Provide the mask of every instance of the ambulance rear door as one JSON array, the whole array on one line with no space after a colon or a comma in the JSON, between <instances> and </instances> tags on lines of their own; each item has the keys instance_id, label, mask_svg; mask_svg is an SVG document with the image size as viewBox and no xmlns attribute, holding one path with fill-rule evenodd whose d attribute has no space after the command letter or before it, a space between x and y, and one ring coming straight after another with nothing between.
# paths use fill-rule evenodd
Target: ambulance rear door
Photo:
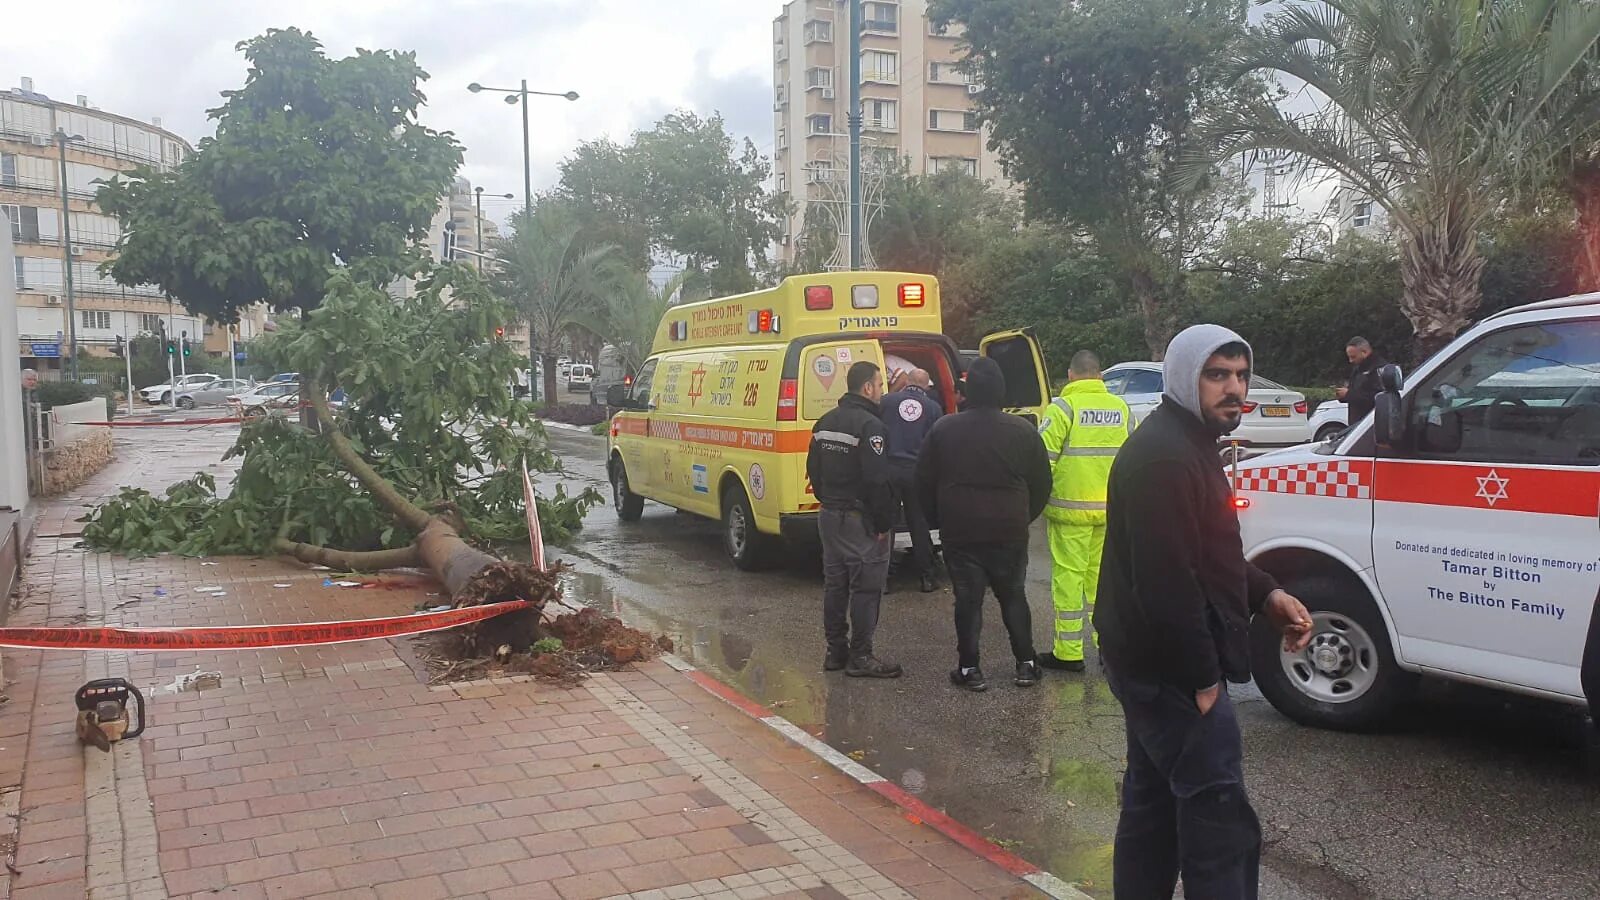
<instances>
[{"instance_id":1,"label":"ambulance rear door","mask_svg":"<svg viewBox=\"0 0 1600 900\"><path fill-rule=\"evenodd\" d=\"M824 415L835 408L847 389L847 372L853 364L864 361L876 364L880 371L880 381L886 376L883 349L877 340L864 337L804 345L801 349L798 372L799 383L798 420L809 427ZM798 483L804 484L804 497L799 499L802 511L816 502L805 469L806 455L797 453L792 464L797 467Z\"/></svg>"},{"instance_id":2,"label":"ambulance rear door","mask_svg":"<svg viewBox=\"0 0 1600 900\"><path fill-rule=\"evenodd\" d=\"M1008 412L1022 416L1036 426L1041 420L1043 409L1051 400L1051 385L1045 360L1040 345L1030 328L998 332L985 336L980 343L979 351L982 356L993 360L1000 366L1006 382L1006 396L1005 405Z\"/></svg>"},{"instance_id":3,"label":"ambulance rear door","mask_svg":"<svg viewBox=\"0 0 1600 900\"><path fill-rule=\"evenodd\" d=\"M1400 638L1400 651L1408 663L1541 691L1580 697L1579 669L1600 560L1600 319L1510 323L1467 344L1408 389L1402 447L1381 452L1373 470L1373 555L1376 578Z\"/></svg>"}]
</instances>

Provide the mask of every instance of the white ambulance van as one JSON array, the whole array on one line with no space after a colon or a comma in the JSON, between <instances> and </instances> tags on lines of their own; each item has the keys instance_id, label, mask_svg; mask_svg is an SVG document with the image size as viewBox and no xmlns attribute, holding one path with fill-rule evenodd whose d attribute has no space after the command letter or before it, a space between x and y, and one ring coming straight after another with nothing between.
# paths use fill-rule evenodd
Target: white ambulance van
<instances>
[{"instance_id":1,"label":"white ambulance van","mask_svg":"<svg viewBox=\"0 0 1600 900\"><path fill-rule=\"evenodd\" d=\"M1278 710L1304 724L1358 730L1379 726L1423 673L1581 705L1580 662L1600 580L1600 293L1530 304L1485 319L1402 381L1399 368L1387 366L1376 412L1332 440L1260 456L1231 469L1247 555L1305 603L1314 618L1314 637L1305 652L1287 654L1263 621L1252 632L1253 671L1261 691Z\"/></svg>"}]
</instances>

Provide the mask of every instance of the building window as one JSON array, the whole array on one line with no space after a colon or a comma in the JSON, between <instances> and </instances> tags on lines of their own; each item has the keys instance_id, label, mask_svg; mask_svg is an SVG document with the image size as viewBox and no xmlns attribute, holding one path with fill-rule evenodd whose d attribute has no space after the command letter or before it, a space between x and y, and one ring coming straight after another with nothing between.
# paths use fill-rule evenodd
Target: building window
<instances>
[{"instance_id":1,"label":"building window","mask_svg":"<svg viewBox=\"0 0 1600 900\"><path fill-rule=\"evenodd\" d=\"M83 328L107 330L111 329L111 317L109 311L97 310L81 310L81 324Z\"/></svg>"},{"instance_id":2,"label":"building window","mask_svg":"<svg viewBox=\"0 0 1600 900\"><path fill-rule=\"evenodd\" d=\"M776 191L779 193L786 193L788 189L786 172L778 172L776 175Z\"/></svg>"},{"instance_id":3,"label":"building window","mask_svg":"<svg viewBox=\"0 0 1600 900\"><path fill-rule=\"evenodd\" d=\"M964 35L964 25L954 22L946 24L939 24L929 18L927 28L928 35L939 37L957 38Z\"/></svg>"},{"instance_id":4,"label":"building window","mask_svg":"<svg viewBox=\"0 0 1600 900\"><path fill-rule=\"evenodd\" d=\"M833 84L833 70L829 67L811 67L806 70L806 85L808 90L823 88L831 88Z\"/></svg>"},{"instance_id":5,"label":"building window","mask_svg":"<svg viewBox=\"0 0 1600 900\"><path fill-rule=\"evenodd\" d=\"M835 171L827 161L813 161L806 166L808 184L828 183L834 181Z\"/></svg>"},{"instance_id":6,"label":"building window","mask_svg":"<svg viewBox=\"0 0 1600 900\"><path fill-rule=\"evenodd\" d=\"M899 83L898 72L898 53L887 51L869 50L863 52L861 56L862 83L873 82L895 84Z\"/></svg>"},{"instance_id":7,"label":"building window","mask_svg":"<svg viewBox=\"0 0 1600 900\"><path fill-rule=\"evenodd\" d=\"M831 120L831 115L825 114L807 116L808 129L808 133L812 135L823 135L832 133Z\"/></svg>"},{"instance_id":8,"label":"building window","mask_svg":"<svg viewBox=\"0 0 1600 900\"><path fill-rule=\"evenodd\" d=\"M957 63L947 62L930 62L929 67L929 82L934 83L958 85L970 84L971 82L968 76Z\"/></svg>"},{"instance_id":9,"label":"building window","mask_svg":"<svg viewBox=\"0 0 1600 900\"><path fill-rule=\"evenodd\" d=\"M897 101L871 98L862 100L863 127L868 129L889 132L894 132L898 130Z\"/></svg>"},{"instance_id":10,"label":"building window","mask_svg":"<svg viewBox=\"0 0 1600 900\"><path fill-rule=\"evenodd\" d=\"M0 204L0 216L4 216L10 224L13 240L20 241L22 237L20 206L9 204Z\"/></svg>"},{"instance_id":11,"label":"building window","mask_svg":"<svg viewBox=\"0 0 1600 900\"><path fill-rule=\"evenodd\" d=\"M833 38L832 21L814 20L804 23L803 37L805 44L822 43L831 43Z\"/></svg>"},{"instance_id":12,"label":"building window","mask_svg":"<svg viewBox=\"0 0 1600 900\"><path fill-rule=\"evenodd\" d=\"M945 131L974 132L978 130L977 119L977 114L971 111L945 110L930 110L929 123L930 130Z\"/></svg>"},{"instance_id":13,"label":"building window","mask_svg":"<svg viewBox=\"0 0 1600 900\"><path fill-rule=\"evenodd\" d=\"M18 289L27 288L24 260L21 256L14 257L15 285Z\"/></svg>"},{"instance_id":14,"label":"building window","mask_svg":"<svg viewBox=\"0 0 1600 900\"><path fill-rule=\"evenodd\" d=\"M1359 228L1369 226L1372 222L1372 202L1369 200L1354 203L1351 223L1352 227Z\"/></svg>"},{"instance_id":15,"label":"building window","mask_svg":"<svg viewBox=\"0 0 1600 900\"><path fill-rule=\"evenodd\" d=\"M931 172L959 171L973 177L978 177L978 162L977 158L957 157L929 157L929 168Z\"/></svg>"},{"instance_id":16,"label":"building window","mask_svg":"<svg viewBox=\"0 0 1600 900\"><path fill-rule=\"evenodd\" d=\"M779 151L785 151L788 147L787 129L781 127L777 130L776 139L776 149Z\"/></svg>"},{"instance_id":17,"label":"building window","mask_svg":"<svg viewBox=\"0 0 1600 900\"><path fill-rule=\"evenodd\" d=\"M8 153L0 153L0 185L17 186L17 155Z\"/></svg>"},{"instance_id":18,"label":"building window","mask_svg":"<svg viewBox=\"0 0 1600 900\"><path fill-rule=\"evenodd\" d=\"M139 318L141 332L154 334L158 333L162 330L163 324L162 318L159 314L145 313L140 313Z\"/></svg>"},{"instance_id":19,"label":"building window","mask_svg":"<svg viewBox=\"0 0 1600 900\"><path fill-rule=\"evenodd\" d=\"M886 2L864 2L862 6L861 31L888 34L898 34L899 9L897 4Z\"/></svg>"}]
</instances>

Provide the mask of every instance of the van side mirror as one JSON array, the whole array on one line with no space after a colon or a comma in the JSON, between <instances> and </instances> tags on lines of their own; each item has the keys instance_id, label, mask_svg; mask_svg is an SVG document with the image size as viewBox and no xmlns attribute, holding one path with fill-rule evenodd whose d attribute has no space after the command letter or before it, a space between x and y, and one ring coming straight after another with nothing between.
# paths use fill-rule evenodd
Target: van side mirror
<instances>
[{"instance_id":1,"label":"van side mirror","mask_svg":"<svg viewBox=\"0 0 1600 900\"><path fill-rule=\"evenodd\" d=\"M629 386L622 384L611 384L606 391L606 405L615 408L622 408L628 406L628 396Z\"/></svg>"},{"instance_id":2,"label":"van side mirror","mask_svg":"<svg viewBox=\"0 0 1600 900\"><path fill-rule=\"evenodd\" d=\"M1403 373L1399 365L1393 364L1386 364L1380 368L1378 374L1383 391L1398 393L1403 389Z\"/></svg>"},{"instance_id":3,"label":"van side mirror","mask_svg":"<svg viewBox=\"0 0 1600 900\"><path fill-rule=\"evenodd\" d=\"M1386 389L1376 396L1374 413L1376 441L1380 444L1393 447L1402 444L1405 431L1405 417L1402 397L1398 390ZM1385 369L1395 369L1393 365Z\"/></svg>"}]
</instances>

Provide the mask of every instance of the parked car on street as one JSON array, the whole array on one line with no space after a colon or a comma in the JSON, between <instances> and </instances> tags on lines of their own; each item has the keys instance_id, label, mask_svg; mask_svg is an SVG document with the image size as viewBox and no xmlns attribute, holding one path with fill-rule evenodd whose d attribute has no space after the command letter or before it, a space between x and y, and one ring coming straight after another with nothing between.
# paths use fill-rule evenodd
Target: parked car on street
<instances>
[{"instance_id":1,"label":"parked car on street","mask_svg":"<svg viewBox=\"0 0 1600 900\"><path fill-rule=\"evenodd\" d=\"M299 372L281 372L271 376L268 382L296 382L299 377Z\"/></svg>"},{"instance_id":2,"label":"parked car on street","mask_svg":"<svg viewBox=\"0 0 1600 900\"><path fill-rule=\"evenodd\" d=\"M1314 436L1308 419L1309 405L1304 395L1258 375L1252 375L1251 386L1245 401L1240 426L1219 444L1219 451L1225 460L1232 461L1235 455L1246 456L1255 451L1305 444ZM1161 364L1152 362L1127 362L1110 367L1103 375L1108 390L1124 399L1138 423L1160 403L1164 387Z\"/></svg>"},{"instance_id":3,"label":"parked car on street","mask_svg":"<svg viewBox=\"0 0 1600 900\"><path fill-rule=\"evenodd\" d=\"M573 363L570 368L566 383L568 392L589 392L594 376L594 367L585 363Z\"/></svg>"},{"instance_id":4,"label":"parked car on street","mask_svg":"<svg viewBox=\"0 0 1600 900\"><path fill-rule=\"evenodd\" d=\"M228 404L235 409L236 414L248 418L253 418L267 413L267 404L281 401L287 397L297 397L299 387L293 382L274 381L258 386L253 389L227 398Z\"/></svg>"},{"instance_id":5,"label":"parked car on street","mask_svg":"<svg viewBox=\"0 0 1600 900\"><path fill-rule=\"evenodd\" d=\"M601 349L589 389L591 405L603 405L610 387L615 384L625 384L630 373L624 363L621 349L608 344Z\"/></svg>"},{"instance_id":6,"label":"parked car on street","mask_svg":"<svg viewBox=\"0 0 1600 900\"><path fill-rule=\"evenodd\" d=\"M207 386L211 383L220 380L219 376L212 374L192 374L175 378L177 390L180 394ZM173 384L166 382L139 389L142 399L151 404L166 404L171 401Z\"/></svg>"},{"instance_id":7,"label":"parked car on street","mask_svg":"<svg viewBox=\"0 0 1600 900\"><path fill-rule=\"evenodd\" d=\"M1348 407L1344 401L1331 400L1319 404L1313 412L1309 423L1316 442L1326 441L1343 432L1348 426Z\"/></svg>"},{"instance_id":8,"label":"parked car on street","mask_svg":"<svg viewBox=\"0 0 1600 900\"><path fill-rule=\"evenodd\" d=\"M229 397L252 390L256 385L252 379L218 379L195 388L180 390L176 404L179 408L192 409L199 407L219 406L226 405Z\"/></svg>"}]
</instances>

